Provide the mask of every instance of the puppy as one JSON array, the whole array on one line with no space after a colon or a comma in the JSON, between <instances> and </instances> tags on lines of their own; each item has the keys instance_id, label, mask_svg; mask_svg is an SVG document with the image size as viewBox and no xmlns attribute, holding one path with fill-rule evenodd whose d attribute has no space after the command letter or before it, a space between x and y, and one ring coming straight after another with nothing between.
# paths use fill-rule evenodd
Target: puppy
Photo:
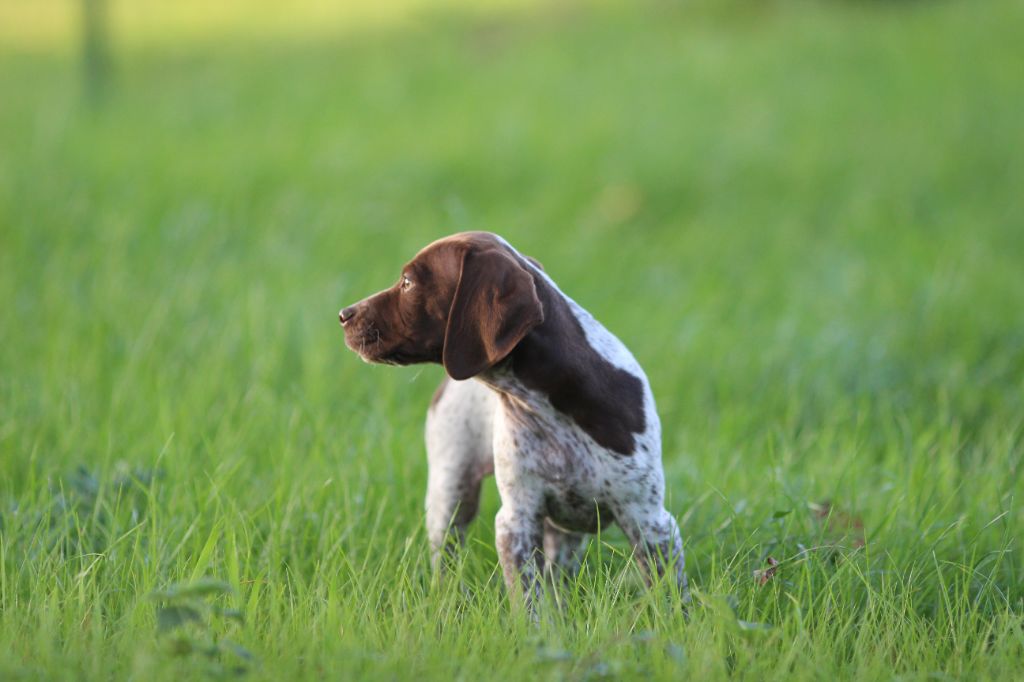
<instances>
[{"instance_id":1,"label":"puppy","mask_svg":"<svg viewBox=\"0 0 1024 682\"><path fill-rule=\"evenodd\" d=\"M669 572L685 595L686 587L682 541L676 521L665 509L659 421L648 380L634 357L615 336L559 289L537 262L523 255L496 234L467 231L432 242L406 264L396 284L339 312L347 345L367 362L400 365L439 363L448 375L438 388L427 414L426 439L429 469L426 503L427 529L435 565L462 543L466 527L477 514L482 478L494 473L502 505L496 517L496 545L507 586L531 603L544 570L576 571L585 535L614 522L624 530L649 578Z\"/></svg>"}]
</instances>

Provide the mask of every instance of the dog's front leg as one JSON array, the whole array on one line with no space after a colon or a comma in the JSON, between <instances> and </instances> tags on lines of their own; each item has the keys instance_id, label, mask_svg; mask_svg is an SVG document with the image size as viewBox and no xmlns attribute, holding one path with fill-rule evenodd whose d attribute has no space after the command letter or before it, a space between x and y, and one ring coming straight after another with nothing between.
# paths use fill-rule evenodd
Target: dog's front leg
<instances>
[{"instance_id":1,"label":"dog's front leg","mask_svg":"<svg viewBox=\"0 0 1024 682\"><path fill-rule=\"evenodd\" d=\"M522 455L522 442L531 435L524 432L519 419L510 418L506 409L495 412L494 437L494 472L502 505L495 520L496 548L511 600L525 605L533 618L537 617L536 606L541 593L545 562L543 553L545 508L543 480L538 477L534 458Z\"/></svg>"},{"instance_id":2,"label":"dog's front leg","mask_svg":"<svg viewBox=\"0 0 1024 682\"><path fill-rule=\"evenodd\" d=\"M425 503L427 532L431 548L432 562L439 576L464 542L466 530L477 514L480 498L481 480L493 472L492 438L491 423L495 399L490 389L474 381L454 382L446 379L440 386L427 416L425 434L428 463L428 483Z\"/></svg>"},{"instance_id":3,"label":"dog's front leg","mask_svg":"<svg viewBox=\"0 0 1024 682\"><path fill-rule=\"evenodd\" d=\"M428 487L425 502L427 532L431 550L432 565L440 576L455 558L464 541L467 528L478 513L482 476L473 462L449 461L436 456L431 458L428 476Z\"/></svg>"},{"instance_id":4,"label":"dog's front leg","mask_svg":"<svg viewBox=\"0 0 1024 682\"><path fill-rule=\"evenodd\" d=\"M544 569L543 542L543 517L539 510L526 507L521 507L504 503L496 517L496 545L506 584L513 600L523 602L532 615L536 615L536 603L539 599L541 587L540 582Z\"/></svg>"}]
</instances>

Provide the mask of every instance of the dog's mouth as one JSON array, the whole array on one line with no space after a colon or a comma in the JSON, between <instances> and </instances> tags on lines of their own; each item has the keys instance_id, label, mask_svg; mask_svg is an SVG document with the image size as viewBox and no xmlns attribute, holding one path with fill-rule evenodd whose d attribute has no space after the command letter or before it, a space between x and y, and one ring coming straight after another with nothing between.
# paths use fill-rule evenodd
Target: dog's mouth
<instances>
[{"instance_id":1,"label":"dog's mouth","mask_svg":"<svg viewBox=\"0 0 1024 682\"><path fill-rule=\"evenodd\" d=\"M357 354L366 362L377 362L376 358L381 354L381 350L382 338L380 332L375 328L364 328L357 330L346 328L344 336L346 346Z\"/></svg>"},{"instance_id":2,"label":"dog's mouth","mask_svg":"<svg viewBox=\"0 0 1024 682\"><path fill-rule=\"evenodd\" d=\"M399 350L390 347L377 327L369 327L358 330L352 330L346 329L345 338L346 346L357 354L365 362L372 364L403 365L409 364L411 358Z\"/></svg>"}]
</instances>

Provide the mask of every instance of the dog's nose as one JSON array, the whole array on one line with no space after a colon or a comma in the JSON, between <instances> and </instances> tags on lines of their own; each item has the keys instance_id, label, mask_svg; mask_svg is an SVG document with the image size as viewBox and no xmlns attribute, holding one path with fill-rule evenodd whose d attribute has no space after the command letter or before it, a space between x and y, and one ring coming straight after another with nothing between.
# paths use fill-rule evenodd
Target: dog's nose
<instances>
[{"instance_id":1,"label":"dog's nose","mask_svg":"<svg viewBox=\"0 0 1024 682\"><path fill-rule=\"evenodd\" d=\"M348 322L355 316L356 312L356 308L353 306L349 306L342 309L339 314L340 323L344 325Z\"/></svg>"}]
</instances>

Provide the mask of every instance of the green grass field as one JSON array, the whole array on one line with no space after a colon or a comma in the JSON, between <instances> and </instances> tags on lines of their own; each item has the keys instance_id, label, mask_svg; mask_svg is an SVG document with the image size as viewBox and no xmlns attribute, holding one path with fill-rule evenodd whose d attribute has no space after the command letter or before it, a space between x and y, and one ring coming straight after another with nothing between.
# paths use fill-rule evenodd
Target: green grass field
<instances>
[{"instance_id":1,"label":"green grass field","mask_svg":"<svg viewBox=\"0 0 1024 682\"><path fill-rule=\"evenodd\" d=\"M313 3L266 17L238 2L206 21L200 5L161 24L159 2L139 17L113 11L114 68L105 99L90 106L82 97L70 5L0 0L0 141L0 680L381 679L1012 680L1024 675L1024 481L1024 6L1019 2L709 1L444 5L393 0L370 17ZM618 529L592 541L581 577L550 600L538 627L508 605L492 542L498 496L491 482L456 581L432 582L422 524L424 411L441 369L368 367L343 347L337 309L394 281L405 258L431 239L462 229L492 229L541 261L564 288L628 344L651 376L663 423L669 509L681 520L694 599L688 618L668 601L668 586L645 590ZM209 605L208 621L173 628L193 602ZM194 585L163 606L152 594L181 583ZM201 578L226 581L227 595Z\"/></svg>"}]
</instances>

